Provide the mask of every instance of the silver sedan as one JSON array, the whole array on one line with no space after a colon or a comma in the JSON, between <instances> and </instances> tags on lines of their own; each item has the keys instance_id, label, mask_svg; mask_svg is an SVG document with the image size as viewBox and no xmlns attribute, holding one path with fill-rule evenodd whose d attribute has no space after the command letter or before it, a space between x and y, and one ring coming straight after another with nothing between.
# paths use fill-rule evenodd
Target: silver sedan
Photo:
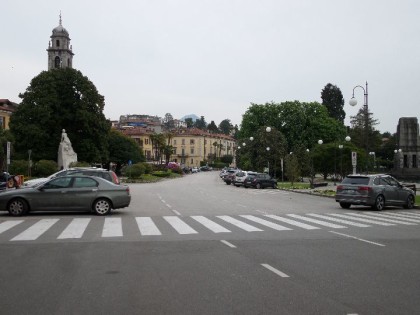
<instances>
[{"instance_id":1,"label":"silver sedan","mask_svg":"<svg viewBox=\"0 0 420 315\"><path fill-rule=\"evenodd\" d=\"M129 187L124 185L116 185L102 178L89 176L81 176L68 176L58 177L50 180L37 186L32 187L8 190L0 193L0 210L8 211L13 216L19 216L24 215L30 211L91 211L99 215L107 215L113 209L128 207L131 201L131 197Z\"/></svg>"}]
</instances>

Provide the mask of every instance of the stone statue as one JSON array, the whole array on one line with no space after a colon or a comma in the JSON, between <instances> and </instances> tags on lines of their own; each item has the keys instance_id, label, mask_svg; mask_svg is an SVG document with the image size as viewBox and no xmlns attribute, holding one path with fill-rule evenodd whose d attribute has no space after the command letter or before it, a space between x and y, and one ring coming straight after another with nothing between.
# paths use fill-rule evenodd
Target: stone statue
<instances>
[{"instance_id":1,"label":"stone statue","mask_svg":"<svg viewBox=\"0 0 420 315\"><path fill-rule=\"evenodd\" d=\"M60 169L67 169L72 162L77 162L77 155L74 151L72 147L71 142L67 135L64 128L62 131L61 140L58 151L58 165Z\"/></svg>"}]
</instances>

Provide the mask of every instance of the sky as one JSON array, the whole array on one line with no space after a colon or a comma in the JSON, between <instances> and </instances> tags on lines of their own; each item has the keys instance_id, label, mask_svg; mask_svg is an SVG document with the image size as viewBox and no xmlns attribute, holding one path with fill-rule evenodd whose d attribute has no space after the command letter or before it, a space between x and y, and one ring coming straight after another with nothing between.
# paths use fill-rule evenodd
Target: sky
<instances>
[{"instance_id":1,"label":"sky","mask_svg":"<svg viewBox=\"0 0 420 315\"><path fill-rule=\"evenodd\" d=\"M339 87L345 100L346 125L363 105L364 89L368 81L368 107L379 124L375 127L382 132L396 132L399 117L420 117L420 59L420 0L207 0L122 0L118 1L94 0L51 1L47 0L3 0L1 6L2 16L0 60L0 97L19 103L18 95L26 90L32 78L48 68L46 51L53 28L59 25L60 10L63 25L69 33L74 54L72 65L90 79L105 98L104 116L112 120L118 120L120 115L141 114L164 117L167 112L178 119L187 114L195 114L218 124L225 118L240 126L243 115L252 103L281 102L297 100L301 102L321 102L321 90L329 83ZM352 95L353 87L358 104L353 108L348 102Z\"/></svg>"}]
</instances>

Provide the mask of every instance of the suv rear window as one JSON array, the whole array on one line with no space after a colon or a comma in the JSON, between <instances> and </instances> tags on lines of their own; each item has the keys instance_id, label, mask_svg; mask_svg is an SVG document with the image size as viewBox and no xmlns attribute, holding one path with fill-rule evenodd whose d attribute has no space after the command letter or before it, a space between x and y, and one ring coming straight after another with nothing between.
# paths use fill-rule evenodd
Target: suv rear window
<instances>
[{"instance_id":1,"label":"suv rear window","mask_svg":"<svg viewBox=\"0 0 420 315\"><path fill-rule=\"evenodd\" d=\"M369 177L346 177L342 182L342 184L346 184L361 185L367 185L369 182Z\"/></svg>"}]
</instances>

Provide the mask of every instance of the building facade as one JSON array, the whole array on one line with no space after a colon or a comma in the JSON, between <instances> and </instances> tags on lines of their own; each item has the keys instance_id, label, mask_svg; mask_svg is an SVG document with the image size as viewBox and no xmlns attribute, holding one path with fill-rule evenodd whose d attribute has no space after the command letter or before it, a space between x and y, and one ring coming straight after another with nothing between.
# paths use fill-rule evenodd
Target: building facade
<instances>
[{"instance_id":1,"label":"building facade","mask_svg":"<svg viewBox=\"0 0 420 315\"><path fill-rule=\"evenodd\" d=\"M16 111L18 104L12 102L7 99L0 99L0 127L4 130L10 129L9 128L9 124L11 115Z\"/></svg>"},{"instance_id":2,"label":"building facade","mask_svg":"<svg viewBox=\"0 0 420 315\"><path fill-rule=\"evenodd\" d=\"M52 30L51 40L50 41L47 49L48 55L48 70L59 68L73 67L73 58L74 54L72 51L72 47L70 44L71 39L70 39L68 31L62 26L61 12L60 14L59 21L59 25Z\"/></svg>"}]
</instances>

